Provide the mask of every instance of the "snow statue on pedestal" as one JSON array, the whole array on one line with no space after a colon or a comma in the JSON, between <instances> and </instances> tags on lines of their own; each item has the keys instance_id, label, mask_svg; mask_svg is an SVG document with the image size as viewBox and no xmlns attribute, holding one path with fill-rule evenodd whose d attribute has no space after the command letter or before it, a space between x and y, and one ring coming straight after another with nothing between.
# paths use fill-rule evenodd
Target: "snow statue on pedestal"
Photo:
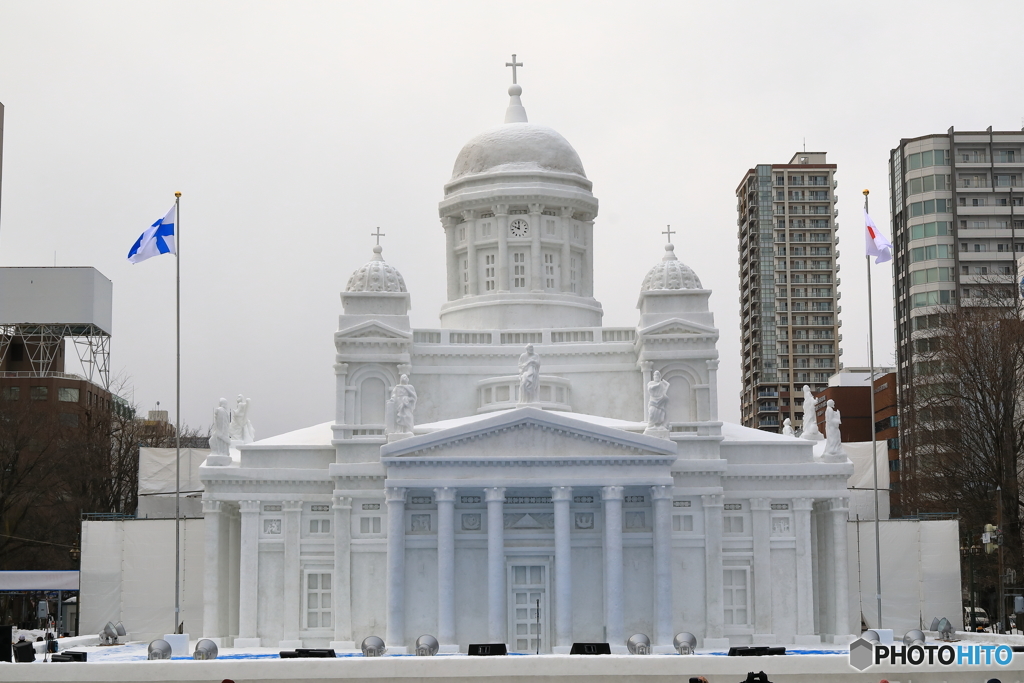
<instances>
[{"instance_id":1,"label":"snow statue on pedestal","mask_svg":"<svg viewBox=\"0 0 1024 683\"><path fill-rule=\"evenodd\" d=\"M655 371L651 382L647 383L648 399L648 425L643 434L665 438L669 436L667 408L669 403L667 393L670 385L668 381L663 379L660 371Z\"/></svg>"},{"instance_id":2,"label":"snow statue on pedestal","mask_svg":"<svg viewBox=\"0 0 1024 683\"><path fill-rule=\"evenodd\" d=\"M229 453L230 443L231 411L227 408L227 399L221 398L218 405L214 411L213 429L209 441L211 451L207 461L207 465L227 465L231 463Z\"/></svg>"},{"instance_id":3,"label":"snow statue on pedestal","mask_svg":"<svg viewBox=\"0 0 1024 683\"><path fill-rule=\"evenodd\" d=\"M825 461L846 461L846 456L842 446L840 429L841 421L841 414L839 410L835 409L833 400L829 398L825 412L825 421L826 433L825 446L822 456Z\"/></svg>"},{"instance_id":4,"label":"snow statue on pedestal","mask_svg":"<svg viewBox=\"0 0 1024 683\"><path fill-rule=\"evenodd\" d=\"M247 416L248 411L251 403L251 399L245 399L240 393L236 400L236 405L233 411L231 411L230 424L230 439L233 441L239 441L243 443L251 443L255 440L254 435L254 430Z\"/></svg>"},{"instance_id":5,"label":"snow statue on pedestal","mask_svg":"<svg viewBox=\"0 0 1024 683\"><path fill-rule=\"evenodd\" d=\"M794 436L795 434L794 428L792 427L790 418L785 418L783 422L783 429L782 434L790 436Z\"/></svg>"},{"instance_id":6,"label":"snow statue on pedestal","mask_svg":"<svg viewBox=\"0 0 1024 683\"><path fill-rule=\"evenodd\" d=\"M520 383L519 404L535 403L539 401L540 375L540 357L534 351L533 344L528 344L525 352L520 356L518 364Z\"/></svg>"},{"instance_id":7,"label":"snow statue on pedestal","mask_svg":"<svg viewBox=\"0 0 1024 683\"><path fill-rule=\"evenodd\" d=\"M394 440L412 435L414 426L414 412L418 397L415 389L409 382L407 374L402 374L399 383L392 390L391 398L387 402L386 409L387 429L390 440ZM396 439L390 439L393 435Z\"/></svg>"},{"instance_id":8,"label":"snow statue on pedestal","mask_svg":"<svg viewBox=\"0 0 1024 683\"><path fill-rule=\"evenodd\" d=\"M817 424L816 410L815 409L816 401L810 388L808 385L803 385L803 392L804 397L803 406L803 428L801 438L814 441L819 441L824 438L819 431Z\"/></svg>"}]
</instances>

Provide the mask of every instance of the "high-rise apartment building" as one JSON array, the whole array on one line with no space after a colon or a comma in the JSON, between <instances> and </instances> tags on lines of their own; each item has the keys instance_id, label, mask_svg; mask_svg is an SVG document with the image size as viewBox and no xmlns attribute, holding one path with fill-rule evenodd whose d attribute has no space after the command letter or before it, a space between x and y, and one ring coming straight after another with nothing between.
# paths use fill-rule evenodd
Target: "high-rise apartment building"
<instances>
[{"instance_id":1,"label":"high-rise apartment building","mask_svg":"<svg viewBox=\"0 0 1024 683\"><path fill-rule=\"evenodd\" d=\"M797 430L802 426L804 384L819 392L826 387L830 376L840 369L838 285L835 164L826 164L826 152L796 153L787 164L759 165L746 173L736 190L737 197L741 306L742 384L741 407L743 425L779 433L786 417Z\"/></svg>"},{"instance_id":2,"label":"high-rise apartment building","mask_svg":"<svg viewBox=\"0 0 1024 683\"><path fill-rule=\"evenodd\" d=\"M960 306L999 305L1013 294L1017 255L1024 253L1024 131L995 131L955 132L952 126L946 133L901 140L899 146L891 151L889 163L891 212L894 250L894 284L901 464L903 480L913 479L914 421L909 413L915 407L915 377L927 373L930 364L916 361L915 355L935 351L934 330L942 312Z\"/></svg>"}]
</instances>

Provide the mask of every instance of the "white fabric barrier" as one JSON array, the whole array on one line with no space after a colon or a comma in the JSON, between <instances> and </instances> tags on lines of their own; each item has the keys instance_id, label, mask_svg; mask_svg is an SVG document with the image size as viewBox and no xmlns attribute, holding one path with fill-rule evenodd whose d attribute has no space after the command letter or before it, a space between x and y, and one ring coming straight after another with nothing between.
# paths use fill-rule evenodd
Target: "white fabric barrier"
<instances>
[{"instance_id":1,"label":"white fabric barrier","mask_svg":"<svg viewBox=\"0 0 1024 683\"><path fill-rule=\"evenodd\" d=\"M962 620L958 524L956 520L921 521L917 520L881 520L880 525L882 599L882 627L893 629L898 636L909 630L927 628L933 617L946 617L958 629L962 629ZM848 525L848 550L850 586L850 612L853 632L859 632L861 616L869 628L878 627L876 594L875 525L873 521L851 521Z\"/></svg>"},{"instance_id":2,"label":"white fabric barrier","mask_svg":"<svg viewBox=\"0 0 1024 683\"><path fill-rule=\"evenodd\" d=\"M173 494L175 490L175 477L176 467L175 462L176 448L164 448L140 447L139 463L138 490L140 496L156 494ZM181 448L180 489L183 493L202 491L203 487L198 474L199 467L210 453L210 449Z\"/></svg>"},{"instance_id":3,"label":"white fabric barrier","mask_svg":"<svg viewBox=\"0 0 1024 683\"><path fill-rule=\"evenodd\" d=\"M174 519L134 519L111 521L89 521L83 523L81 633L96 633L109 621L121 621L134 640L151 640L171 631L174 626ZM181 619L190 633L202 633L203 603L203 587L204 519L181 520Z\"/></svg>"},{"instance_id":4,"label":"white fabric barrier","mask_svg":"<svg viewBox=\"0 0 1024 683\"><path fill-rule=\"evenodd\" d=\"M843 448L854 465L854 473L849 477L847 486L850 490L850 519L874 520L874 476L871 455L872 442L843 442ZM884 520L890 517L888 453L886 441L882 440L875 442L875 459L878 469L879 518Z\"/></svg>"}]
</instances>

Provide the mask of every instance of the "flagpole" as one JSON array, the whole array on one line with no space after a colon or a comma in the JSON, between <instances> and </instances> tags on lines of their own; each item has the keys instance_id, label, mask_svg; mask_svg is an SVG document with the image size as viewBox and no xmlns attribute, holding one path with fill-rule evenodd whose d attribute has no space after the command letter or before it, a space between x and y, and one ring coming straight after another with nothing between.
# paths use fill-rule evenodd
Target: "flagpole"
<instances>
[{"instance_id":1,"label":"flagpole","mask_svg":"<svg viewBox=\"0 0 1024 683\"><path fill-rule=\"evenodd\" d=\"M873 344L873 319L872 300L871 267L870 254L865 254L867 271L869 340L869 358L870 372L869 389L871 425L872 459L874 483L873 489L874 497L874 512L876 564L876 595L878 628L882 627L881 577L880 566L880 541L879 536L880 528L879 515L877 451L876 447L877 431L874 427L875 423L875 393L874 388L875 370ZM865 198L864 203L864 212L868 214L868 201L869 189L864 189L863 193Z\"/></svg>"},{"instance_id":2,"label":"flagpole","mask_svg":"<svg viewBox=\"0 0 1024 683\"><path fill-rule=\"evenodd\" d=\"M181 432L180 373L181 358L180 347L180 204L181 192L175 192L175 210L174 241L176 261L176 432L175 436L176 452L175 513L175 603L174 628L173 633L178 633L180 625L180 436Z\"/></svg>"}]
</instances>

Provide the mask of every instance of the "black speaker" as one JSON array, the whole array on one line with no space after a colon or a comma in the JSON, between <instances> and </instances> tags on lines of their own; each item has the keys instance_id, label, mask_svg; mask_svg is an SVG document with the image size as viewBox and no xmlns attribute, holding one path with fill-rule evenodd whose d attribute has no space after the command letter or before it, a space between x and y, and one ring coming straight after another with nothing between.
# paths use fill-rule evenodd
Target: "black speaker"
<instances>
[{"instance_id":1,"label":"black speaker","mask_svg":"<svg viewBox=\"0 0 1024 683\"><path fill-rule=\"evenodd\" d=\"M87 652L69 651L64 651L62 654L66 656L71 657L73 661L82 662L87 662Z\"/></svg>"},{"instance_id":2,"label":"black speaker","mask_svg":"<svg viewBox=\"0 0 1024 683\"><path fill-rule=\"evenodd\" d=\"M785 655L787 649L783 646L735 646L729 648L728 656L757 656L780 655Z\"/></svg>"},{"instance_id":3,"label":"black speaker","mask_svg":"<svg viewBox=\"0 0 1024 683\"><path fill-rule=\"evenodd\" d=\"M13 662L12 646L13 630L13 625L8 624L6 625L0 625L0 661L5 662Z\"/></svg>"},{"instance_id":4,"label":"black speaker","mask_svg":"<svg viewBox=\"0 0 1024 683\"><path fill-rule=\"evenodd\" d=\"M281 659L292 658L335 658L337 653L332 649L320 649L298 648L293 651L281 651L279 655Z\"/></svg>"},{"instance_id":5,"label":"black speaker","mask_svg":"<svg viewBox=\"0 0 1024 683\"><path fill-rule=\"evenodd\" d=\"M495 643L493 644L470 644L468 648L468 656L496 656L507 655L507 648L505 643Z\"/></svg>"},{"instance_id":6,"label":"black speaker","mask_svg":"<svg viewBox=\"0 0 1024 683\"><path fill-rule=\"evenodd\" d=\"M610 643L581 643L573 643L570 653L572 655L611 655Z\"/></svg>"}]
</instances>

